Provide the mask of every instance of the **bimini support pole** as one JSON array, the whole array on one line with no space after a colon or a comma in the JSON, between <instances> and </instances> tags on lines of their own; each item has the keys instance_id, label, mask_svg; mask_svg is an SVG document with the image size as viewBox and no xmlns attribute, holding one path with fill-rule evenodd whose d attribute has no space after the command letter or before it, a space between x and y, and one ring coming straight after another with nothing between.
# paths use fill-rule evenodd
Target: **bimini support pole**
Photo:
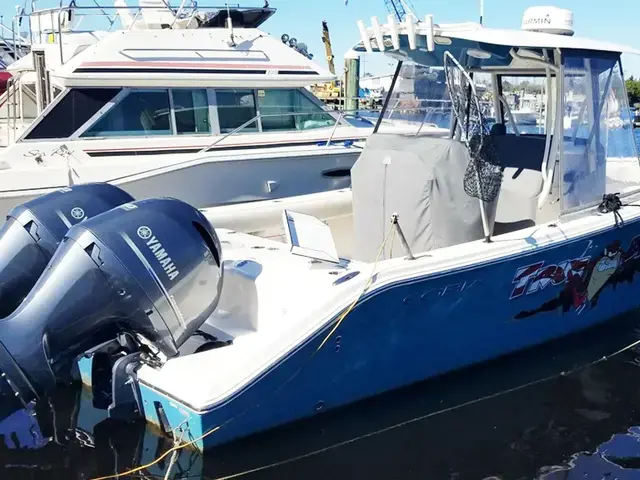
<instances>
[{"instance_id":1,"label":"bimini support pole","mask_svg":"<svg viewBox=\"0 0 640 480\"><path fill-rule=\"evenodd\" d=\"M554 104L555 102L555 116L553 137L551 140L550 150L545 167L547 171L543 175L543 189L538 198L538 209L541 209L550 194L553 187L554 170L556 165L556 161L560 160L560 178L562 178L562 156L563 148L562 144L564 111L563 107L564 95L564 70L562 64L562 55L560 49L557 49L553 52L555 60L555 64L557 69L555 79L556 86ZM549 98L551 92L547 94Z\"/></svg>"},{"instance_id":2,"label":"bimini support pole","mask_svg":"<svg viewBox=\"0 0 640 480\"><path fill-rule=\"evenodd\" d=\"M403 61L398 61L396 68L390 87L389 91L384 101L384 103L378 119L374 128L373 133L377 133L378 130L381 124L389 104L391 97L391 93L393 92L403 64Z\"/></svg>"}]
</instances>

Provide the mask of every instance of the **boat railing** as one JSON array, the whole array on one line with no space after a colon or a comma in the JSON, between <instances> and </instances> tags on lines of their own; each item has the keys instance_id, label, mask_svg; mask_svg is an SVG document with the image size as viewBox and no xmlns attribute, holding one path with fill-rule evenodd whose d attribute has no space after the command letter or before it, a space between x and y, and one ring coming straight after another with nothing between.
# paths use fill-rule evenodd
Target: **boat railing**
<instances>
[{"instance_id":1,"label":"boat railing","mask_svg":"<svg viewBox=\"0 0 640 480\"><path fill-rule=\"evenodd\" d=\"M15 34L14 30L6 25L0 20L0 41L13 57L15 59L21 58L25 52L27 45L27 41L22 36Z\"/></svg>"},{"instance_id":2,"label":"boat railing","mask_svg":"<svg viewBox=\"0 0 640 480\"><path fill-rule=\"evenodd\" d=\"M16 140L16 130L18 127L18 118L23 119L22 101L21 82L20 83L21 72L16 75L11 77L7 81L6 89L0 100L0 107L4 105L6 110L6 144L8 145Z\"/></svg>"},{"instance_id":3,"label":"boat railing","mask_svg":"<svg viewBox=\"0 0 640 480\"><path fill-rule=\"evenodd\" d=\"M275 114L264 114L258 113L252 118L231 131L226 133L221 137L217 139L209 145L198 152L200 154L205 153L214 148L228 138L229 138L240 133L249 126L256 123L263 118L289 116L305 116L338 113L337 117L332 115L335 121L333 128L325 144L326 145L330 145L338 126L342 123L343 119L350 113L356 113L363 110L359 109L354 111L348 111L344 110L340 111L335 111L325 110L318 112L291 112Z\"/></svg>"},{"instance_id":4,"label":"boat railing","mask_svg":"<svg viewBox=\"0 0 640 480\"><path fill-rule=\"evenodd\" d=\"M335 121L332 129L327 139L321 142L326 146L330 146L340 125L345 126L349 125L347 118L353 118L368 121L381 113L381 109L367 109L360 108L356 109L332 110L329 109L316 112L289 112L273 114L266 114L258 113L252 118L215 140L206 147L200 150L197 154L203 154L215 148L227 139L240 133L250 126L256 124L264 118L274 117L286 117L315 116L325 114L330 114ZM419 135L427 123L432 127L438 127L438 125L427 122L427 120L434 107L421 108L425 113L416 123L418 126L415 135ZM383 122L391 123L390 119L383 119Z\"/></svg>"}]
</instances>

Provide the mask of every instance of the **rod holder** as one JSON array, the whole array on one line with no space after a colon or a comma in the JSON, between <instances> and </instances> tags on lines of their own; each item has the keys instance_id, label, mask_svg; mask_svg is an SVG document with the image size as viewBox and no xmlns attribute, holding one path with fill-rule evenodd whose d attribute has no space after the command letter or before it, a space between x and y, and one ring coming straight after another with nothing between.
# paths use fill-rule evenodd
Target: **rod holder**
<instances>
[{"instance_id":1,"label":"rod holder","mask_svg":"<svg viewBox=\"0 0 640 480\"><path fill-rule=\"evenodd\" d=\"M385 51L384 38L380 23L379 22L378 17L374 16L371 19L374 35L378 49L381 53Z\"/></svg>"},{"instance_id":2,"label":"rod holder","mask_svg":"<svg viewBox=\"0 0 640 480\"><path fill-rule=\"evenodd\" d=\"M387 26L390 34L393 47L393 50L400 50L400 40L398 30L398 25L394 15L390 14L388 17L388 24Z\"/></svg>"}]
</instances>

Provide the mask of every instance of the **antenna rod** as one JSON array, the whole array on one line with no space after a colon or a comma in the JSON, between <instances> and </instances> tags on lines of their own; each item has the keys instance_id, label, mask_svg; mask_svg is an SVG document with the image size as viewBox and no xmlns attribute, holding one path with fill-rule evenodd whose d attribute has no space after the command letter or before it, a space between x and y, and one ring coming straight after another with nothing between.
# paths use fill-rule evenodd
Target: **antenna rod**
<instances>
[{"instance_id":1,"label":"antenna rod","mask_svg":"<svg viewBox=\"0 0 640 480\"><path fill-rule=\"evenodd\" d=\"M484 0L480 0L480 25L483 25L484 9Z\"/></svg>"},{"instance_id":2,"label":"antenna rod","mask_svg":"<svg viewBox=\"0 0 640 480\"><path fill-rule=\"evenodd\" d=\"M226 23L227 21L227 26L229 30L230 38L230 43L229 41L230 46L236 46L235 40L234 37L232 19L231 19L229 3L227 2L226 1L227 16Z\"/></svg>"}]
</instances>

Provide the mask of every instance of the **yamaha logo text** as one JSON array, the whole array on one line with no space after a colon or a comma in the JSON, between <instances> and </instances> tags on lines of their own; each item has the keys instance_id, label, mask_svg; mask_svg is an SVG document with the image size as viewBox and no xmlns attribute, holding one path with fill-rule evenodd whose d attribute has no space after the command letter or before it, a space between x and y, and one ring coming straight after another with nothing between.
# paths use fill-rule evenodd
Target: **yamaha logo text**
<instances>
[{"instance_id":1,"label":"yamaha logo text","mask_svg":"<svg viewBox=\"0 0 640 480\"><path fill-rule=\"evenodd\" d=\"M137 230L137 234L141 239L145 241L147 246L157 259L170 280L173 280L178 277L179 273L171 258L162 246L158 239L154 236L151 229L147 226L140 226Z\"/></svg>"}]
</instances>

